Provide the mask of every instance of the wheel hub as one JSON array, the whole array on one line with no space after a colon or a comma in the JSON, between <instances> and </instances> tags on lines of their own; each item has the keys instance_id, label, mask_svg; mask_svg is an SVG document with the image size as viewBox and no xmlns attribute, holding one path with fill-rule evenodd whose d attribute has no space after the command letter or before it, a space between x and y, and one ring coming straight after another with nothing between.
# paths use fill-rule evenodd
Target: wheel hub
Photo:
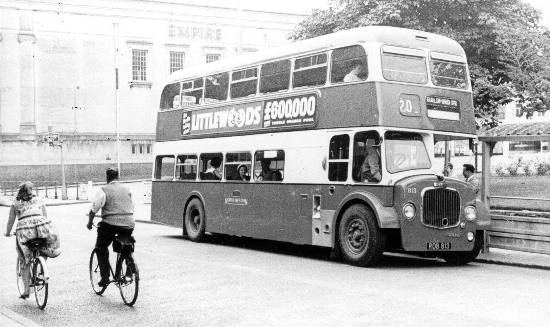
<instances>
[{"instance_id":1,"label":"wheel hub","mask_svg":"<svg viewBox=\"0 0 550 327\"><path fill-rule=\"evenodd\" d=\"M367 243L368 235L367 237L366 227L362 221L357 219L354 219L349 223L347 231L347 243L350 249L355 252L359 252L363 250Z\"/></svg>"}]
</instances>

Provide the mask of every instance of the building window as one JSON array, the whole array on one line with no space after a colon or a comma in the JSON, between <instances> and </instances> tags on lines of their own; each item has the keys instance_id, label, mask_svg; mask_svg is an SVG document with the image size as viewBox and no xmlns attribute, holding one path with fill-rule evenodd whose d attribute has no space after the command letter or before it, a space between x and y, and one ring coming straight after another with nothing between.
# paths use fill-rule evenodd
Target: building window
<instances>
[{"instance_id":1,"label":"building window","mask_svg":"<svg viewBox=\"0 0 550 327\"><path fill-rule=\"evenodd\" d=\"M131 145L131 150L133 155L138 155L151 154L152 150L152 145L149 143L145 143L141 144L139 143L135 143Z\"/></svg>"},{"instance_id":2,"label":"building window","mask_svg":"<svg viewBox=\"0 0 550 327\"><path fill-rule=\"evenodd\" d=\"M174 51L170 51L170 73L172 73L178 70L180 70L184 68L185 58L185 53L183 52Z\"/></svg>"},{"instance_id":3,"label":"building window","mask_svg":"<svg viewBox=\"0 0 550 327\"><path fill-rule=\"evenodd\" d=\"M505 109L501 107L497 109L497 117L495 117L499 120L504 120L505 118Z\"/></svg>"},{"instance_id":4,"label":"building window","mask_svg":"<svg viewBox=\"0 0 550 327\"><path fill-rule=\"evenodd\" d=\"M522 117L523 115L523 111L521 107L521 105L517 104L516 105L516 117Z\"/></svg>"},{"instance_id":5,"label":"building window","mask_svg":"<svg viewBox=\"0 0 550 327\"><path fill-rule=\"evenodd\" d=\"M221 58L221 54L217 54L207 53L206 56L206 63L209 63L220 60Z\"/></svg>"},{"instance_id":6,"label":"building window","mask_svg":"<svg viewBox=\"0 0 550 327\"><path fill-rule=\"evenodd\" d=\"M146 81L147 79L146 68L147 70L147 50L132 49L132 77L133 81Z\"/></svg>"}]
</instances>

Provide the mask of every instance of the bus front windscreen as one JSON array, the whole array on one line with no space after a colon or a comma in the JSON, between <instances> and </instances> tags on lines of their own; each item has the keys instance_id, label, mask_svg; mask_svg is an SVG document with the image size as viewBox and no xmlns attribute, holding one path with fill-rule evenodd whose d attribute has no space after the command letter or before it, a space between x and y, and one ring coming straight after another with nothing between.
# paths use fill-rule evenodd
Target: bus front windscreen
<instances>
[{"instance_id":1,"label":"bus front windscreen","mask_svg":"<svg viewBox=\"0 0 550 327\"><path fill-rule=\"evenodd\" d=\"M430 70L432 79L432 83L437 86L463 89L467 89L467 75L466 64L462 63L431 59L430 62Z\"/></svg>"},{"instance_id":2,"label":"bus front windscreen","mask_svg":"<svg viewBox=\"0 0 550 327\"><path fill-rule=\"evenodd\" d=\"M385 146L385 150L386 164L388 172L393 173L410 170L423 169L431 169L431 162L422 138L419 134L414 133L392 132L387 132L384 142Z\"/></svg>"},{"instance_id":3,"label":"bus front windscreen","mask_svg":"<svg viewBox=\"0 0 550 327\"><path fill-rule=\"evenodd\" d=\"M388 46L384 46L382 53L382 72L385 79L391 81L406 82L410 83L423 84L427 84L427 75L426 62L423 51L416 49L406 49Z\"/></svg>"}]
</instances>

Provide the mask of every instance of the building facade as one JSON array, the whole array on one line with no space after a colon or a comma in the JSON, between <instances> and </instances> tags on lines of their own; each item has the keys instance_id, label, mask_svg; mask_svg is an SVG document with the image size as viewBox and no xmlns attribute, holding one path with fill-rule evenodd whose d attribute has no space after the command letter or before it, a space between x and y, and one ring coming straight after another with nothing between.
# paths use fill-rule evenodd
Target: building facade
<instances>
[{"instance_id":1,"label":"building facade","mask_svg":"<svg viewBox=\"0 0 550 327\"><path fill-rule=\"evenodd\" d=\"M29 179L34 180L59 180L60 146L51 147L43 138L50 133L57 134L62 142L68 179L81 181L93 178L103 178L104 167L121 165L122 174L129 178L150 176L157 109L164 81L170 73L176 70L278 45L288 42L289 33L305 16L297 14L255 11L241 8L215 7L182 3L182 1L128 0L80 0L64 1L42 0L2 0L0 6L0 181ZM121 139L117 148L117 131Z\"/></svg>"}]
</instances>

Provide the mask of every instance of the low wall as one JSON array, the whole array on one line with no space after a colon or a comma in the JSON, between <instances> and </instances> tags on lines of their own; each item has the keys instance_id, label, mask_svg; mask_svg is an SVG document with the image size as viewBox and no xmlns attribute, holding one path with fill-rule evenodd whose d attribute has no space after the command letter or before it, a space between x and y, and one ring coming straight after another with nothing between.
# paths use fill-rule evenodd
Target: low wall
<instances>
[{"instance_id":1,"label":"low wall","mask_svg":"<svg viewBox=\"0 0 550 327\"><path fill-rule=\"evenodd\" d=\"M523 211L517 212L517 211L491 210L491 227L487 232L487 244L489 247L536 253L550 254L550 214L544 213Z\"/></svg>"},{"instance_id":2,"label":"low wall","mask_svg":"<svg viewBox=\"0 0 550 327\"><path fill-rule=\"evenodd\" d=\"M15 188L23 181L32 181L37 186L53 185L57 182L57 186L61 184L61 170L60 165L19 165L17 166L0 166L0 188ZM105 170L110 167L116 168L116 163L111 164L71 164L65 165L65 177L67 183L85 183L88 181L100 182L105 181ZM124 180L147 179L151 178L152 167L152 163L121 163L120 179Z\"/></svg>"}]
</instances>

